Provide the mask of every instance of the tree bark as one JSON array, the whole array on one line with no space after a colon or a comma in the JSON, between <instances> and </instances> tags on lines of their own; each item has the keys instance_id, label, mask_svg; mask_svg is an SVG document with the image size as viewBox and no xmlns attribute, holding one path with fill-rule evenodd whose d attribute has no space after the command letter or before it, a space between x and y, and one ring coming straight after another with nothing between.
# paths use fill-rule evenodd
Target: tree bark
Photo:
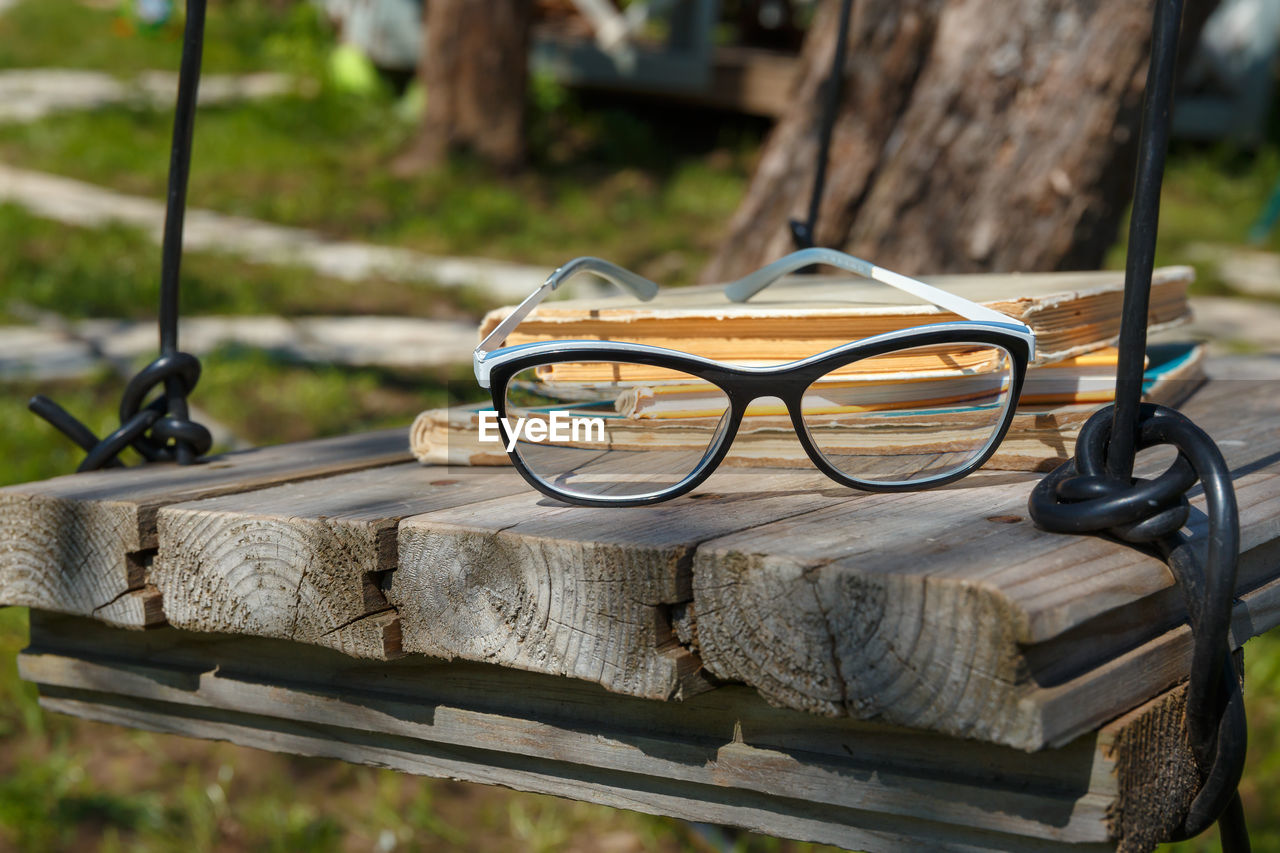
<instances>
[{"instance_id":1,"label":"tree bark","mask_svg":"<svg viewBox=\"0 0 1280 853\"><path fill-rule=\"evenodd\" d=\"M524 161L528 53L533 0L427 0L424 17L425 39L419 74L428 99L422 127L411 149L398 161L398 171L405 172L441 165L452 151L470 151L504 172L518 169Z\"/></svg>"},{"instance_id":2,"label":"tree bark","mask_svg":"<svg viewBox=\"0 0 1280 853\"><path fill-rule=\"evenodd\" d=\"M1145 81L1153 7L1150 0L1047 0L1035 3L980 0L856 0L840 109L833 134L827 182L816 231L816 244L838 247L904 273L1081 269L1100 267L1130 196L1142 87ZM792 109L780 120L766 142L753 181L729 225L727 238L704 272L704 281L734 279L792 250L788 219L805 219L815 170L822 106L838 29L838 0L824 0L806 40ZM1188 0L1183 42L1198 33L1215 0Z\"/></svg>"}]
</instances>

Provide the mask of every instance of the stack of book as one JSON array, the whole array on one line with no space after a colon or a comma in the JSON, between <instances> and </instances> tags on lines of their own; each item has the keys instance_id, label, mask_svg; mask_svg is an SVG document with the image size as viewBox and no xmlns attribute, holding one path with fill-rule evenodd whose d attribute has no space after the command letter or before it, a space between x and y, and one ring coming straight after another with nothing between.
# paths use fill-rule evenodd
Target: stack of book
<instances>
[{"instance_id":1,"label":"stack of book","mask_svg":"<svg viewBox=\"0 0 1280 853\"><path fill-rule=\"evenodd\" d=\"M741 365L781 364L882 332L958 318L942 309L922 304L903 304L903 294L879 284L842 277L797 276L777 284L745 303L729 302L718 285L666 290L648 304L626 297L544 303L510 335L507 344L554 340L605 340L647 343ZM1037 348L1009 434L988 466L1008 470L1047 470L1071 455L1079 428L1092 413L1113 399L1124 277L1118 272L937 276L926 281L1027 323L1037 334ZM508 464L501 445L478 441L479 411L492 406L483 404L422 412L411 429L411 449L423 463L470 465ZM707 445L699 429L715 429L715 418L703 425L689 415L697 406L696 389L640 383L617 401L610 425L611 440L625 441L630 422L637 436L654 434L641 428L644 419L679 415L686 429L664 431L664 441ZM754 408L737 435L726 464L782 466L809 465L785 412ZM1166 344L1150 348L1144 390L1146 400L1175 406L1202 381L1203 347L1191 344ZM867 405L892 406L891 396L915 373L925 377L929 368L907 357L899 364L876 359L880 369L892 369L892 382L864 375L855 362L846 381L838 374L825 380L822 391L834 398L855 393ZM1155 332L1189 320L1187 291L1194 274L1189 267L1157 269L1150 297L1149 328ZM571 375L563 368L539 375L546 384L592 382L592 377ZM485 317L478 334L485 336L512 308L501 308ZM928 383L932 394L940 389L936 380Z\"/></svg>"}]
</instances>

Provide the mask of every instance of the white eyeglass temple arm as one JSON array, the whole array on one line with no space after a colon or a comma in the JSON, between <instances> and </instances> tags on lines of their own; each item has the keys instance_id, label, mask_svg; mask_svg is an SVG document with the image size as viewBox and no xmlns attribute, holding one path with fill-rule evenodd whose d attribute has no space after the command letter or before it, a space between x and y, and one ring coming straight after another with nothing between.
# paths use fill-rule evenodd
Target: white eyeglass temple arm
<instances>
[{"instance_id":1,"label":"white eyeglass temple arm","mask_svg":"<svg viewBox=\"0 0 1280 853\"><path fill-rule=\"evenodd\" d=\"M589 273L604 279L628 291L643 301L653 300L660 288L656 283L616 265L595 257L580 257L565 264L553 272L540 287L522 302L487 335L474 351L477 360L500 346L505 339L534 309L546 296L567 280L578 274Z\"/></svg>"},{"instance_id":2,"label":"white eyeglass temple arm","mask_svg":"<svg viewBox=\"0 0 1280 853\"><path fill-rule=\"evenodd\" d=\"M809 248L792 253L726 286L723 291L732 302L743 302L791 272L815 264L824 264L842 269L891 286L946 309L966 319L1006 323L1024 326L1020 321L981 305L911 278L877 266L867 261L835 250L820 248Z\"/></svg>"}]
</instances>

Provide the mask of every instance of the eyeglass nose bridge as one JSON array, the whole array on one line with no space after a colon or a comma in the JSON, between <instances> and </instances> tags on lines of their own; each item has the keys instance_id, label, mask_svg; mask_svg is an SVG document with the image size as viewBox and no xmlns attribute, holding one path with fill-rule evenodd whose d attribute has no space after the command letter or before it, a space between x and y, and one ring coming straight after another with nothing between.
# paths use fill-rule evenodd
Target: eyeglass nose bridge
<instances>
[{"instance_id":1,"label":"eyeglass nose bridge","mask_svg":"<svg viewBox=\"0 0 1280 853\"><path fill-rule=\"evenodd\" d=\"M804 392L812 380L807 377L788 376L782 377L775 374L760 374L748 376L737 376L730 395L735 407L744 414L748 407L762 399L769 398L777 399L790 411L797 411Z\"/></svg>"},{"instance_id":2,"label":"eyeglass nose bridge","mask_svg":"<svg viewBox=\"0 0 1280 853\"><path fill-rule=\"evenodd\" d=\"M814 378L805 376L793 376L779 377L775 374L760 374L743 380L740 376L731 394L731 412L725 413L728 417L725 434L721 436L716 452L721 456L729 452L744 422L750 423L752 418L773 416L785 418L791 422L795 437L814 464L821 470L825 470L821 456L810 440L804 423L802 398ZM776 401L782 404L782 412L750 411L751 407L763 401Z\"/></svg>"}]
</instances>

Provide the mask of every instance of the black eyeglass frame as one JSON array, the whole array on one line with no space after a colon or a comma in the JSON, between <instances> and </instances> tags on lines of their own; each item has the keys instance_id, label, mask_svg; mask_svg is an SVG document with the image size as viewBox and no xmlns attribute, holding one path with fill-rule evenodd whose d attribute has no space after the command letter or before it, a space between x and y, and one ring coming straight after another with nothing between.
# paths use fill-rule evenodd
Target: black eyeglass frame
<instances>
[{"instance_id":1,"label":"black eyeglass frame","mask_svg":"<svg viewBox=\"0 0 1280 853\"><path fill-rule=\"evenodd\" d=\"M694 470L677 484L654 492L615 498L586 496L558 490L528 469L515 445L508 455L519 474L539 492L563 502L590 507L644 506L680 497L703 483L725 458L750 403L760 397L776 397L785 403L799 441L816 467L835 482L872 493L914 491L942 486L963 478L984 464L1000 445L1013 419L1028 365L1034 351L1034 334L1020 324L967 320L925 325L881 334L782 365L762 367L732 365L673 350L641 344L597 341L556 341L529 343L504 348L486 365L488 385L504 443L512 443L506 420L506 389L511 379L522 370L565 361L609 361L675 369L716 385L729 398L729 419L719 438L709 446ZM999 426L982 451L964 466L937 477L921 480L888 482L859 480L835 468L815 445L800 408L803 395L816 380L835 369L863 359L902 350L950 343L997 345L1009 354L1012 364L1012 383Z\"/></svg>"}]
</instances>

